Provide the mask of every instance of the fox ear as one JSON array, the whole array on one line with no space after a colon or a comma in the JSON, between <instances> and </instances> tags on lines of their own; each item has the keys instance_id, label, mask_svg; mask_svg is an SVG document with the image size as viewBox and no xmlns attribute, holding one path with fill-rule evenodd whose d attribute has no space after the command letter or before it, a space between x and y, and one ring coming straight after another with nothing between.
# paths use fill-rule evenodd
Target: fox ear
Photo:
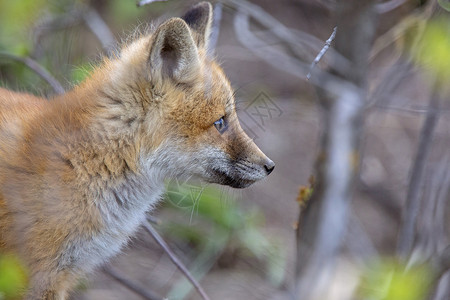
<instances>
[{"instance_id":1,"label":"fox ear","mask_svg":"<svg viewBox=\"0 0 450 300\"><path fill-rule=\"evenodd\" d=\"M213 10L212 5L208 2L201 2L191 8L182 18L189 25L193 32L196 43L198 47L207 47L207 45L210 33L213 16Z\"/></svg>"},{"instance_id":2,"label":"fox ear","mask_svg":"<svg viewBox=\"0 0 450 300\"><path fill-rule=\"evenodd\" d=\"M182 83L187 83L192 82L200 67L198 51L188 26L185 21L179 18L172 18L159 26L154 35L150 51L149 61L152 80L157 80L167 78L171 78L177 82Z\"/></svg>"}]
</instances>

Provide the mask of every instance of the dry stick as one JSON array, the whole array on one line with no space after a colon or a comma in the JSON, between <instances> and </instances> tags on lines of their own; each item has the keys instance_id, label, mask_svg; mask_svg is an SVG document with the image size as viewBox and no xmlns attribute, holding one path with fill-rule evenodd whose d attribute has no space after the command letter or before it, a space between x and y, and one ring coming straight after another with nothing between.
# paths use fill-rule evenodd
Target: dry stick
<instances>
[{"instance_id":1,"label":"dry stick","mask_svg":"<svg viewBox=\"0 0 450 300\"><path fill-rule=\"evenodd\" d=\"M397 253L402 259L406 260L411 253L413 247L415 236L415 228L421 205L421 190L425 164L429 154L431 143L439 115L438 112L439 102L438 87L434 87L430 101L430 105L421 131L419 143L412 170L407 192L406 207L403 212L402 220L402 224L399 232L399 236L397 248Z\"/></svg>"},{"instance_id":2,"label":"dry stick","mask_svg":"<svg viewBox=\"0 0 450 300\"><path fill-rule=\"evenodd\" d=\"M145 299L150 300L161 300L164 298L160 296L159 296L152 292L147 290L139 285L125 278L115 271L109 267L104 267L103 266L102 271L110 277L126 287L131 291L141 296Z\"/></svg>"},{"instance_id":3,"label":"dry stick","mask_svg":"<svg viewBox=\"0 0 450 300\"><path fill-rule=\"evenodd\" d=\"M46 81L53 89L57 94L63 94L65 91L61 84L43 67L38 63L34 60L28 57L20 57L13 54L2 51L0 51L0 56L3 56L15 61L23 63L25 65Z\"/></svg>"},{"instance_id":4,"label":"dry stick","mask_svg":"<svg viewBox=\"0 0 450 300\"><path fill-rule=\"evenodd\" d=\"M154 2L159 2L168 1L166 0L143 0L141 1L140 1L136 4L138 8L139 7L149 4L150 4Z\"/></svg>"},{"instance_id":5,"label":"dry stick","mask_svg":"<svg viewBox=\"0 0 450 300\"><path fill-rule=\"evenodd\" d=\"M191 274L189 271L170 248L164 240L149 222L144 222L143 225L145 229L155 240L163 249L168 255L170 259L177 267L186 277L191 283L195 288L204 300L211 300L197 281Z\"/></svg>"},{"instance_id":6,"label":"dry stick","mask_svg":"<svg viewBox=\"0 0 450 300\"><path fill-rule=\"evenodd\" d=\"M341 79L338 90L333 94L326 93L319 89L317 91L326 115L326 127L323 132L321 149L317 158L317 184L306 208L300 214L297 235L297 288L296 299L314 299L323 295L324 291L330 286L330 281L349 218L349 210L353 187L358 169L360 143L364 121L363 116L366 91L367 67L370 48L375 31L375 22L376 16L373 1L351 0L339 4L337 17L340 33L336 38L335 49L352 62L352 71L340 72L340 70L333 70L336 76ZM341 82L347 82L347 86Z\"/></svg>"},{"instance_id":7,"label":"dry stick","mask_svg":"<svg viewBox=\"0 0 450 300\"><path fill-rule=\"evenodd\" d=\"M332 34L330 36L322 49L319 53L314 60L311 65L308 73L306 77L307 79L308 80L309 80L311 76L311 72L312 72L314 68L321 59L325 54L330 47L332 42L334 39L336 35L337 27L334 27Z\"/></svg>"}]
</instances>

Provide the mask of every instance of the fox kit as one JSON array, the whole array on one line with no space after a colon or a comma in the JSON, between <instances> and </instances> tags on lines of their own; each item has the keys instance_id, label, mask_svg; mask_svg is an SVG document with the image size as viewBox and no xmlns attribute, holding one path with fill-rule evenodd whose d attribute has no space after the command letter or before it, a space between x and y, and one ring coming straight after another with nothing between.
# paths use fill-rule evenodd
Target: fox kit
<instances>
[{"instance_id":1,"label":"fox kit","mask_svg":"<svg viewBox=\"0 0 450 300\"><path fill-rule=\"evenodd\" d=\"M83 83L64 95L49 100L0 89L0 251L18 253L28 267L30 274L30 288L25 299L66 299L69 291L79 276L88 272L118 252L162 195L166 178L193 176L208 182L243 188L267 176L274 168L274 163L265 156L241 128L236 115L232 89L222 70L206 53L213 9L209 3L202 2L187 12L183 18L172 18L160 25L152 34L140 38L124 47L116 58L108 59Z\"/></svg>"}]
</instances>

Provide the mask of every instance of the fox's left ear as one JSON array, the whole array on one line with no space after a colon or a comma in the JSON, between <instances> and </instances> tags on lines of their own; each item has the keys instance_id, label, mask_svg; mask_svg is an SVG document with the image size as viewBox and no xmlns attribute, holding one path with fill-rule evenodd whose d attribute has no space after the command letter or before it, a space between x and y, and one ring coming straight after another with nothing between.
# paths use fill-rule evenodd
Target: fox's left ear
<instances>
[{"instance_id":1,"label":"fox's left ear","mask_svg":"<svg viewBox=\"0 0 450 300\"><path fill-rule=\"evenodd\" d=\"M201 2L191 8L182 18L189 26L193 33L194 40L196 41L197 47L202 48L206 48L208 43L211 27L213 16L213 10L212 5L208 2Z\"/></svg>"}]
</instances>

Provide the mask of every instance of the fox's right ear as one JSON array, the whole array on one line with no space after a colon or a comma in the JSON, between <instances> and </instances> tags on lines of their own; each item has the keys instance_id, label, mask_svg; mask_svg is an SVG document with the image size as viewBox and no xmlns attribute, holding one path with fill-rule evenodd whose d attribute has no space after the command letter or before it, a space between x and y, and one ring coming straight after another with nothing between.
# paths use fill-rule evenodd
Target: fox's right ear
<instances>
[{"instance_id":1,"label":"fox's right ear","mask_svg":"<svg viewBox=\"0 0 450 300\"><path fill-rule=\"evenodd\" d=\"M213 9L212 5L208 2L200 2L194 6L188 11L185 14L182 18L189 25L193 32L194 38L199 48L203 47L206 48L208 43L213 17Z\"/></svg>"},{"instance_id":2,"label":"fox's right ear","mask_svg":"<svg viewBox=\"0 0 450 300\"><path fill-rule=\"evenodd\" d=\"M172 18L160 25L154 34L149 57L149 64L152 81L161 81L166 78L170 78L179 83L188 83L193 81L200 67L200 62L197 48L188 25L185 21L179 18Z\"/></svg>"}]
</instances>

